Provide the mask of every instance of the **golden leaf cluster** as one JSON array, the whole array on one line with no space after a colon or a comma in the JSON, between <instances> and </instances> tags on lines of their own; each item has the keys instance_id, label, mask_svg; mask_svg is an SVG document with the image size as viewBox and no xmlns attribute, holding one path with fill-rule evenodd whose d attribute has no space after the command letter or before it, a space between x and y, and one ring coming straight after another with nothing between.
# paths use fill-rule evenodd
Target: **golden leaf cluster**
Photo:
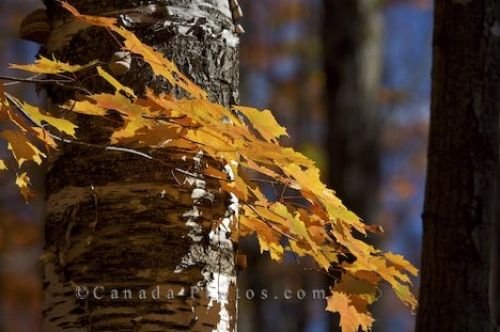
<instances>
[{"instance_id":1,"label":"golden leaf cluster","mask_svg":"<svg viewBox=\"0 0 500 332\"><path fill-rule=\"evenodd\" d=\"M144 44L131 32L119 26L114 18L82 15L69 4L63 3L64 7L73 14L74 18L90 25L102 27L123 38L123 50L139 56L150 65L155 75L162 76L173 86L184 91L187 97L179 99L169 94L156 94L148 89L143 96L136 96L131 88L124 85L95 62L83 65L66 64L54 59L41 58L31 65L15 65L14 68L39 74L55 74L93 69L114 88L114 93L82 94L61 106L65 111L100 117L107 116L109 109L118 112L123 120L123 125L112 133L109 145L131 149L179 149L196 153L200 151L232 168L235 181L228 181L224 174L212 167L205 168L206 176L217 178L221 189L238 197L241 207L239 222L239 236L255 234L263 251L269 252L272 259L280 261L286 251L313 258L320 269L340 271L340 279L333 284L326 310L340 313L343 332L356 332L360 329L369 331L374 320L368 308L377 298L381 284L388 283L399 298L414 311L417 302L410 289L412 284L409 275L417 276L417 269L401 256L380 251L361 239L379 228L364 224L356 215L345 207L335 193L321 182L318 169L312 161L292 148L280 146L279 138L287 134L285 128L279 125L269 110L262 111L249 107L235 106L228 108L210 101L206 92L178 70L175 65L154 48ZM0 137L6 141L14 163L0 161L0 171L10 169L16 172L18 186L25 197L29 196L29 177L23 167L28 160L39 165L46 156L38 147L42 144L49 148L57 148L54 138L54 130L60 135L75 138L76 126L68 120L54 117L38 108L11 97L8 101L4 91L0 90L0 119L9 122L8 127L1 132Z\"/></svg>"}]
</instances>

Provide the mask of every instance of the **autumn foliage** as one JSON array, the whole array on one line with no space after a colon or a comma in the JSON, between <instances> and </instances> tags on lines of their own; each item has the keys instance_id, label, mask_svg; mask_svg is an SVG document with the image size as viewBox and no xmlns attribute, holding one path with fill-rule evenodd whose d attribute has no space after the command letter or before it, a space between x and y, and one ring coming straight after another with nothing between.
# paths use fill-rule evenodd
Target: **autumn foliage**
<instances>
[{"instance_id":1,"label":"autumn foliage","mask_svg":"<svg viewBox=\"0 0 500 332\"><path fill-rule=\"evenodd\" d=\"M220 168L206 165L203 176L219 180L221 190L237 196L240 206L238 230L233 232L234 236L256 235L262 252L269 252L272 259L280 261L287 250L300 257L311 256L320 268L332 275L332 287L326 310L340 313L343 332L357 332L359 328L369 331L374 320L368 308L377 298L384 283L389 284L400 299L414 311L417 302L410 289L411 283L409 275L417 276L417 270L400 255L380 251L362 240L371 233L380 232L379 228L365 224L352 212L320 180L319 170L311 160L291 148L280 146L280 137L287 135L286 129L279 125L269 110L260 111L251 107L234 106L228 108L210 101L206 92L178 70L176 66L153 48L144 44L131 32L119 26L114 18L82 15L67 3L62 4L72 14L75 21L104 28L122 42L123 50L141 58L149 64L154 74L165 78L185 98L176 98L173 93L159 95L147 89L143 95L137 95L106 70L106 64L96 61L81 65L63 63L57 60L40 57L33 65L10 65L15 69L52 77L71 74L77 87L79 74L92 71L110 84L115 93L93 93L78 89L75 98L59 106L56 117L38 107L20 100L7 93L0 84L0 119L4 124L0 138L7 142L10 159L0 160L0 171L9 171L16 176L16 183L24 197L32 195L30 187L29 164L41 165L47 154L58 149L63 144L92 144L78 139L78 126L70 120L72 113L106 118L111 110L118 112L122 120L120 128L114 128L105 149L134 153L146 159L155 159L148 151L154 149L175 149L191 155L200 152L221 164Z\"/></svg>"}]
</instances>

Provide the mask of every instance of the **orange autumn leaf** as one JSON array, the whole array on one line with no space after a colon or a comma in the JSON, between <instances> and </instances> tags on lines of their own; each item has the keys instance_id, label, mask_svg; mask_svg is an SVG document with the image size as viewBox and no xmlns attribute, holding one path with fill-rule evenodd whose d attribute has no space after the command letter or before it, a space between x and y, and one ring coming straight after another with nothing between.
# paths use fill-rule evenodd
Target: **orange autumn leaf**
<instances>
[{"instance_id":1,"label":"orange autumn leaf","mask_svg":"<svg viewBox=\"0 0 500 332\"><path fill-rule=\"evenodd\" d=\"M259 110L253 108L237 106L233 106L233 108L242 113L247 117L252 125L266 141L271 142L276 141L279 137L284 136L288 136L287 132L285 128L279 125L270 111L268 110L259 111Z\"/></svg>"},{"instance_id":2,"label":"orange autumn leaf","mask_svg":"<svg viewBox=\"0 0 500 332\"><path fill-rule=\"evenodd\" d=\"M77 9L66 2L61 2L62 6L75 16L74 17L86 23L97 26L103 27L109 29L124 38L125 48L133 53L141 55L144 59L151 67L156 75L160 75L166 78L172 84L181 88L195 97L200 98L207 98L207 93L202 89L193 83L179 70L175 64L165 59L164 55L157 51L151 47L144 44L139 40L135 34L117 25L116 19L105 17L97 17L80 14Z\"/></svg>"},{"instance_id":3,"label":"orange autumn leaf","mask_svg":"<svg viewBox=\"0 0 500 332\"><path fill-rule=\"evenodd\" d=\"M51 60L42 56L36 60L34 64L21 65L19 64L10 64L10 68L40 74L60 74L68 72L75 72L90 68L96 65L99 61L93 61L84 65L73 65L59 61L56 59Z\"/></svg>"},{"instance_id":4,"label":"orange autumn leaf","mask_svg":"<svg viewBox=\"0 0 500 332\"><path fill-rule=\"evenodd\" d=\"M318 168L313 161L294 149L280 145L279 139L287 134L286 129L277 122L270 111L238 106L228 108L209 100L205 91L186 76L174 64L153 48L144 44L131 32L119 26L114 18L83 15L66 2L62 5L79 20L91 25L102 27L119 36L123 43L123 51L139 55L150 65L154 74L164 77L173 86L184 91L187 98L177 98L170 94L157 94L147 88L143 95L135 95L132 89L93 62L95 72L115 89L112 93L90 93L76 96L58 107L65 112L106 118L114 121L108 144L102 148L130 152L151 160L157 157L141 152L162 150L202 155L213 160L214 165L205 165L199 174L220 183L218 190L238 198L240 209L238 236L256 235L262 252L268 252L272 259L281 261L288 250L300 257L310 257L320 269L328 270L333 266L342 276L334 283L326 310L340 312L342 331L370 330L373 322L369 307L378 297L382 285L389 285L402 302L414 309L417 303L411 289L411 275L417 276L417 269L401 256L380 251L360 238L382 230L375 225L367 225L352 211L347 208L336 194L321 181ZM61 133L74 137L73 143L88 144L76 138L76 126L67 120L54 117L40 109L15 99L15 107L0 93L1 108L0 119L9 122L12 127L2 131L3 137L10 145L12 158L18 162L16 172L21 192L29 193L29 175L19 169L28 160L38 164L46 155L37 148L39 141L55 149L54 139ZM91 67L60 63L56 60L41 59L31 69L42 73L76 71ZM26 124L25 117L32 119L32 123ZM121 118L116 122L115 115Z\"/></svg>"},{"instance_id":5,"label":"orange autumn leaf","mask_svg":"<svg viewBox=\"0 0 500 332\"><path fill-rule=\"evenodd\" d=\"M340 314L340 325L342 329L342 332L359 332L360 327L363 331L367 331L371 330L374 320L370 313L359 309L354 305L349 295L339 292L333 292L330 298L328 298L327 305L327 311L336 312Z\"/></svg>"},{"instance_id":6,"label":"orange autumn leaf","mask_svg":"<svg viewBox=\"0 0 500 332\"><path fill-rule=\"evenodd\" d=\"M62 109L73 112L81 114L99 116L104 116L108 113L108 109L100 107L95 103L87 99L84 99L76 101L71 100L60 106Z\"/></svg>"},{"instance_id":7,"label":"orange autumn leaf","mask_svg":"<svg viewBox=\"0 0 500 332\"><path fill-rule=\"evenodd\" d=\"M7 147L11 152L19 167L21 167L24 163L28 161L32 161L36 164L41 165L42 161L47 156L42 152L34 145L31 142L27 141L25 136L21 132L12 130L3 130L0 134L0 138L8 142Z\"/></svg>"},{"instance_id":8,"label":"orange autumn leaf","mask_svg":"<svg viewBox=\"0 0 500 332\"><path fill-rule=\"evenodd\" d=\"M55 117L42 111L40 108L24 102L19 102L20 107L21 106L25 113L29 115L32 120L36 122L39 126L43 128L44 124L48 124L54 127L59 131L68 135L75 138L77 126L73 123L65 119Z\"/></svg>"},{"instance_id":9,"label":"orange autumn leaf","mask_svg":"<svg viewBox=\"0 0 500 332\"><path fill-rule=\"evenodd\" d=\"M99 75L115 88L115 90L119 92L123 92L128 96L132 98L136 98L134 91L130 88L123 85L115 78L99 66L96 67L96 68Z\"/></svg>"},{"instance_id":10,"label":"orange autumn leaf","mask_svg":"<svg viewBox=\"0 0 500 332\"><path fill-rule=\"evenodd\" d=\"M384 254L384 255L388 262L396 267L400 270L404 270L408 272L414 276L418 276L418 270L408 261L401 255L398 255L391 252L389 252Z\"/></svg>"},{"instance_id":11,"label":"orange autumn leaf","mask_svg":"<svg viewBox=\"0 0 500 332\"><path fill-rule=\"evenodd\" d=\"M98 17L80 14L77 10L76 8L75 8L65 1L58 0L59 3L75 17L92 25L98 26L105 27L116 24L117 22L116 18L104 17Z\"/></svg>"}]
</instances>

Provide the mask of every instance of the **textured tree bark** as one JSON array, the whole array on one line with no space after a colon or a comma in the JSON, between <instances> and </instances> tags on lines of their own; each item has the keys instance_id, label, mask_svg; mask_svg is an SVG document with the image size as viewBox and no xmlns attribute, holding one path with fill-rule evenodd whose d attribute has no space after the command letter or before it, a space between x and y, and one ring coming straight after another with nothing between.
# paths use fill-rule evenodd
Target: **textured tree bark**
<instances>
[{"instance_id":1,"label":"textured tree bark","mask_svg":"<svg viewBox=\"0 0 500 332\"><path fill-rule=\"evenodd\" d=\"M490 261L489 288L489 295L490 313L493 321L500 330L500 167L497 168L496 187L496 200L494 224L493 223L491 237L492 241L490 253ZM500 141L499 143L499 152L500 150ZM500 121L499 123L499 129L500 127ZM499 164L500 166L500 159Z\"/></svg>"},{"instance_id":2,"label":"textured tree bark","mask_svg":"<svg viewBox=\"0 0 500 332\"><path fill-rule=\"evenodd\" d=\"M450 332L483 332L496 330L490 318L488 302L488 288L490 236L495 202L495 179L498 168L498 134L500 54L500 3L494 0L460 1L438 0L435 6L435 16L432 105L426 193L423 217L424 227L420 298L416 331L421 332L445 331Z\"/></svg>"},{"instance_id":3,"label":"textured tree bark","mask_svg":"<svg viewBox=\"0 0 500 332\"><path fill-rule=\"evenodd\" d=\"M375 1L367 0L336 1L324 0L323 46L324 50L324 66L326 75L328 127L327 147L329 163L328 181L349 207L364 219L368 219L376 205L379 177L379 150L380 124L381 120L376 107L376 92L379 87L381 72L381 35L382 21Z\"/></svg>"},{"instance_id":4,"label":"textured tree bark","mask_svg":"<svg viewBox=\"0 0 500 332\"><path fill-rule=\"evenodd\" d=\"M47 178L47 206L44 281L45 301L43 331L231 331L235 330L236 310L234 253L236 248L220 225L234 213L238 203L221 193L216 183L200 176L201 169L208 163L220 168L224 167L200 154L190 155L179 149L146 151L163 162L143 159L135 155L66 145L61 156L53 156ZM72 0L71 4L85 14L118 16L123 25L133 30L143 41L159 50L176 63L183 72L208 91L211 99L226 105L238 103L238 39L236 35L228 0L157 0L153 1L111 0ZM85 63L95 58L107 63L120 46L106 30L93 28L71 31L68 14L59 8L56 1L45 0L53 33L43 52L73 63ZM130 70L120 79L141 94L147 85L159 92L172 90L164 80L153 76L148 66L139 59L134 59ZM82 140L105 143L110 132L102 129L102 120L79 119ZM47 91L54 104L70 98L72 92L58 88ZM94 91L106 90L106 84L90 76L86 81L86 87ZM175 172L175 168L190 172L193 176Z\"/></svg>"}]
</instances>

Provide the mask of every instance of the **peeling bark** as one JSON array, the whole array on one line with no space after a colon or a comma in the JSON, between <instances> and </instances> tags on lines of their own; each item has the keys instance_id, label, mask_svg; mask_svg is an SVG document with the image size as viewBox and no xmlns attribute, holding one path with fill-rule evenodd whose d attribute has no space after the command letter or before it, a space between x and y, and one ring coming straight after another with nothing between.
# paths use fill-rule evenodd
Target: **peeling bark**
<instances>
[{"instance_id":1,"label":"peeling bark","mask_svg":"<svg viewBox=\"0 0 500 332\"><path fill-rule=\"evenodd\" d=\"M191 155L181 150L147 151L162 163L121 152L104 151L67 145L60 156L53 156L47 178L47 203L44 288L45 296L43 331L235 331L236 305L234 253L237 245L232 243L230 234L237 211L237 201L221 192L216 181L202 178L201 172L208 162L221 170L226 166L201 155ZM123 25L131 29L146 43L161 51L195 82L206 90L212 100L226 105L238 103L238 41L228 0L168 0L162 1L74 0L70 3L86 14L118 16ZM120 47L105 30L68 24L68 15L52 1L46 0L52 31L47 47L42 52L73 63L83 63L96 59L107 62ZM138 59L133 59L130 70L120 80L140 94L148 86L159 92L173 89L164 79L154 77L148 65ZM102 129L102 121L82 117L78 119L82 139L94 142L105 142L110 132ZM72 96L72 92L52 87L48 92L53 103L61 103ZM96 287L99 299L90 294L87 299L79 300L75 286L88 286L90 293ZM90 77L84 84L94 91L107 90L105 83ZM152 294L156 291L161 299L140 299L139 294ZM128 288L133 294L133 299L123 299L122 292ZM119 299L111 299L113 289L118 289Z\"/></svg>"}]
</instances>

